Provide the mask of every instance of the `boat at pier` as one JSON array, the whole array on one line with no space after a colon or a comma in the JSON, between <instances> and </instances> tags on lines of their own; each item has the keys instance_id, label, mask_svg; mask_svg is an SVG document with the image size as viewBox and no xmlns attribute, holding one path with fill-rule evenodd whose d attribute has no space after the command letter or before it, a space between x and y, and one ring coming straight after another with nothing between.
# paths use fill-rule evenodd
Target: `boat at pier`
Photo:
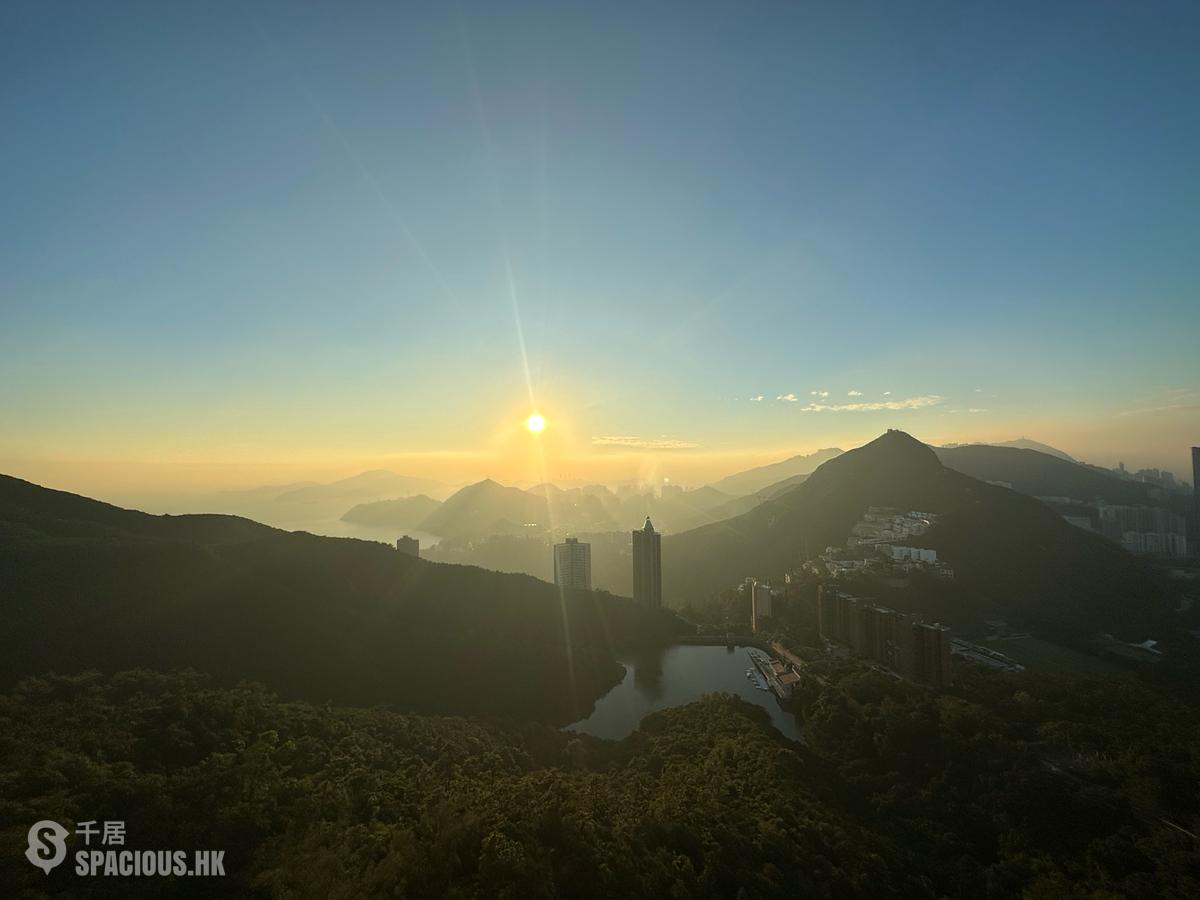
<instances>
[{"instance_id":1,"label":"boat at pier","mask_svg":"<svg viewBox=\"0 0 1200 900\"><path fill-rule=\"evenodd\" d=\"M757 689L766 691L771 689L764 678L757 669L752 667L746 671L746 676Z\"/></svg>"},{"instance_id":2,"label":"boat at pier","mask_svg":"<svg viewBox=\"0 0 1200 900\"><path fill-rule=\"evenodd\" d=\"M747 653L754 665L754 672L764 684L766 689L770 690L783 700L791 697L794 686L799 677L794 670L782 662L774 660L767 654L755 648L747 648Z\"/></svg>"}]
</instances>

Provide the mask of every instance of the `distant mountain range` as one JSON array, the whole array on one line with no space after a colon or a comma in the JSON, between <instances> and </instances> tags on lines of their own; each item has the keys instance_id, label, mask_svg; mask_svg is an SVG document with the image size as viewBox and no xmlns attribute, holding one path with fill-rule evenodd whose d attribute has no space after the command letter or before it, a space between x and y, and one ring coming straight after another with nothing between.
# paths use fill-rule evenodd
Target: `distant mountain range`
<instances>
[{"instance_id":1,"label":"distant mountain range","mask_svg":"<svg viewBox=\"0 0 1200 900\"><path fill-rule=\"evenodd\" d=\"M613 647L663 638L680 627L673 615L637 608L627 601L591 592L566 593L532 578L417 560L378 543L283 532L245 519L220 515L151 516L0 475L0 682L53 670L195 667L230 685L242 679L262 680L286 697L364 705L378 703L431 712L518 715L564 722L579 718L620 675Z\"/></svg>"},{"instance_id":2,"label":"distant mountain range","mask_svg":"<svg viewBox=\"0 0 1200 900\"><path fill-rule=\"evenodd\" d=\"M773 499L786 492L794 488L809 478L810 474L798 474L784 479L781 481L766 487L760 490L753 496L761 500Z\"/></svg>"},{"instance_id":3,"label":"distant mountain range","mask_svg":"<svg viewBox=\"0 0 1200 900\"><path fill-rule=\"evenodd\" d=\"M550 527L550 505L545 496L540 496L488 479L462 488L450 497L422 523L422 530L444 537L520 532L525 525L535 525L541 528ZM593 506L603 518L603 511L596 502Z\"/></svg>"},{"instance_id":4,"label":"distant mountain range","mask_svg":"<svg viewBox=\"0 0 1200 900\"><path fill-rule=\"evenodd\" d=\"M1079 462L1065 452L1046 444L1024 437L1013 440L994 442L950 443L934 449L952 449L970 446L986 446L1032 450L1072 462Z\"/></svg>"},{"instance_id":5,"label":"distant mountain range","mask_svg":"<svg viewBox=\"0 0 1200 900\"><path fill-rule=\"evenodd\" d=\"M797 455L781 461L733 474L714 483L712 487L723 493L737 497L757 495L765 499L769 499L800 483L821 465L845 452L837 448L827 448L808 454ZM1014 440L990 443L986 446L1028 449L1069 461L1077 462L1063 451L1025 437ZM985 446L980 444L948 444L936 449L950 449L968 446Z\"/></svg>"},{"instance_id":6,"label":"distant mountain range","mask_svg":"<svg viewBox=\"0 0 1200 900\"><path fill-rule=\"evenodd\" d=\"M950 609L964 621L988 615L1037 625L1054 632L1079 634L1143 625L1162 612L1164 600L1146 565L1105 539L1072 526L1039 501L947 468L932 449L903 432L891 431L872 442L825 463L803 483L735 518L663 538L664 596L677 603L736 584L748 576L777 577L828 547L844 547L851 528L870 505L889 506L935 513L939 523L922 539L953 567L958 577L946 594L973 606ZM942 451L956 461L1035 453L1027 450L968 447ZM1041 454L1041 461L1073 465Z\"/></svg>"},{"instance_id":7,"label":"distant mountain range","mask_svg":"<svg viewBox=\"0 0 1200 900\"><path fill-rule=\"evenodd\" d=\"M278 485L266 485L243 490L229 490L185 497L158 509L175 512L179 511L213 513L243 516L284 530L302 530L336 536L382 537L366 519L386 517L382 511L367 512L364 519L357 511L353 516L346 515L354 508L375 502L395 500L421 495L437 502L452 493L454 487L435 480L404 475L386 470L373 470L328 483L307 481ZM413 528L411 511L399 512L400 527ZM414 510L420 506L419 502L410 506Z\"/></svg>"},{"instance_id":8,"label":"distant mountain range","mask_svg":"<svg viewBox=\"0 0 1200 900\"><path fill-rule=\"evenodd\" d=\"M357 501L362 502L383 498L405 497L421 493L437 495L448 487L444 484L434 480L402 475L386 470L373 470L326 484L315 484L303 486L277 494L273 499L280 504L321 504L334 503L344 505Z\"/></svg>"},{"instance_id":9,"label":"distant mountain range","mask_svg":"<svg viewBox=\"0 0 1200 900\"><path fill-rule=\"evenodd\" d=\"M420 531L427 535L456 539L549 530L594 533L630 530L640 526L648 514L665 533L680 532L744 514L765 500L774 499L803 482L818 466L844 452L830 448L731 475L709 486L679 492L669 488L662 497L654 491L592 485L566 489L547 483L524 490L487 480L456 489L431 479L408 476L385 470L374 470L329 483L303 482L212 494L179 506L244 516L279 528L340 536L349 535L384 540L390 531ZM1024 438L1004 444L1037 449L1070 460L1063 452ZM1002 474L978 474L986 480L1013 481ZM937 448L947 450L977 445Z\"/></svg>"},{"instance_id":10,"label":"distant mountain range","mask_svg":"<svg viewBox=\"0 0 1200 900\"><path fill-rule=\"evenodd\" d=\"M698 523L679 532L669 527L664 553L667 597L679 600L725 589L751 574L767 577L798 565L805 553L816 554L830 544L842 546L855 517L845 523L837 511L856 497L863 497L863 505L888 505L898 488L884 477L866 478L856 469L834 465L845 453L824 464L814 475L797 474L744 497L730 498L711 487L668 498L620 498L604 487L592 486L581 492L599 501L612 522L592 516L593 525L576 531L592 544L593 584L623 595L631 591L628 533L611 534L617 521L622 533L641 524L644 509L661 529L674 505L675 521ZM1147 503L1150 487L1097 469L1032 450L975 445L933 450L904 435L904 441L890 433L849 458L875 458L879 472L889 471L881 446L895 445L957 485L957 494L939 495L941 482L901 465L894 478L916 491L906 502L919 509L934 511L934 503L953 511L972 508L973 490L981 490L996 508L996 523L1021 521L1016 527L1032 536L1045 529L1076 553L1078 538L1050 508L1015 497L1012 492L1034 496L1067 496L1080 500L1102 499L1114 503ZM491 538L473 534L470 542L449 542L426 552L433 558L552 578L548 540L543 529L510 528L507 534L493 529ZM478 530L531 515L539 524L547 514L544 498L580 497L580 493L543 485L524 493L491 482L463 490L464 515L455 518ZM1022 605L1012 599L1029 585L1023 582L998 595L994 589L1004 578L978 592L1000 618ZM1140 573L1140 564L1109 543L1091 543L1085 557L1095 554L1120 569L1126 561ZM1011 570L1027 574L1043 551L1017 554ZM980 536L980 547L1008 548L1011 535ZM1005 568L996 558L979 561L978 572ZM703 509L684 511L677 504L690 498ZM974 566L967 565L959 585L971 584ZM570 522L571 511L560 506L556 523ZM987 532L986 518L969 520L982 534ZM421 524L424 530L448 526L437 520ZM1012 486L1012 491L986 484L978 485L972 479ZM1053 584L1042 581L1036 590L1053 593ZM841 471L836 491L830 487L831 474ZM479 516L484 499L497 503ZM853 477L862 477L861 491L848 482ZM1051 559L1044 571L1057 572L1058 563ZM965 619L979 612L962 608ZM1107 595L1107 588L1101 584L1097 598Z\"/></svg>"},{"instance_id":11,"label":"distant mountain range","mask_svg":"<svg viewBox=\"0 0 1200 900\"><path fill-rule=\"evenodd\" d=\"M739 497L749 495L798 476L810 474L827 461L840 455L845 451L835 448L827 448L805 455L796 455L780 462L751 469L728 476L714 483L712 487L726 494Z\"/></svg>"},{"instance_id":12,"label":"distant mountain range","mask_svg":"<svg viewBox=\"0 0 1200 900\"><path fill-rule=\"evenodd\" d=\"M398 529L418 530L423 521L442 505L439 501L422 494L416 496L358 504L341 516L342 521L367 525L382 526Z\"/></svg>"},{"instance_id":13,"label":"distant mountain range","mask_svg":"<svg viewBox=\"0 0 1200 900\"><path fill-rule=\"evenodd\" d=\"M1116 504L1142 504L1150 502L1150 485L1121 478L1107 470L1081 464L1063 455L1052 455L1033 449L1021 449L1009 446L971 444L936 448L935 452L943 464L959 472L984 481L1007 484L1020 493L1042 497L1069 497L1079 501L1100 500Z\"/></svg>"},{"instance_id":14,"label":"distant mountain range","mask_svg":"<svg viewBox=\"0 0 1200 900\"><path fill-rule=\"evenodd\" d=\"M487 535L556 532L609 532L630 530L641 525L647 515L652 517L659 528L671 531L683 530L735 514L759 502L757 498L748 502L708 487L657 495L650 491L617 493L599 484L566 490L547 483L523 490L488 479L462 488L429 514L418 526L420 530L445 538L483 537Z\"/></svg>"}]
</instances>

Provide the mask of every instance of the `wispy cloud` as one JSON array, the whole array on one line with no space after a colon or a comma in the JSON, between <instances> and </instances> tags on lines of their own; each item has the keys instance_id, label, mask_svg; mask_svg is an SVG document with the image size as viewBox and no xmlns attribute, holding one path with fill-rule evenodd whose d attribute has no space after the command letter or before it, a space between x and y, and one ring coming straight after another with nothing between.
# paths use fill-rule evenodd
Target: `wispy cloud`
<instances>
[{"instance_id":1,"label":"wispy cloud","mask_svg":"<svg viewBox=\"0 0 1200 900\"><path fill-rule=\"evenodd\" d=\"M1158 406L1123 410L1115 414L1119 417L1142 414L1167 412L1176 410L1191 409L1200 409L1200 404L1194 403L1176 403Z\"/></svg>"},{"instance_id":2,"label":"wispy cloud","mask_svg":"<svg viewBox=\"0 0 1200 900\"><path fill-rule=\"evenodd\" d=\"M883 396L889 396L893 393L890 391L884 391L883 394Z\"/></svg>"},{"instance_id":3,"label":"wispy cloud","mask_svg":"<svg viewBox=\"0 0 1200 900\"><path fill-rule=\"evenodd\" d=\"M990 410L986 408L969 408L968 412L972 414L986 413Z\"/></svg>"},{"instance_id":4,"label":"wispy cloud","mask_svg":"<svg viewBox=\"0 0 1200 900\"><path fill-rule=\"evenodd\" d=\"M1122 410L1116 413L1116 417L1144 414L1169 412L1180 410L1200 409L1200 392L1193 388L1178 387L1159 390L1143 400L1147 405Z\"/></svg>"},{"instance_id":5,"label":"wispy cloud","mask_svg":"<svg viewBox=\"0 0 1200 900\"><path fill-rule=\"evenodd\" d=\"M693 449L700 446L697 442L671 439L656 439L625 435L603 436L593 437L591 443L595 446L607 446L654 450L678 450Z\"/></svg>"},{"instance_id":6,"label":"wispy cloud","mask_svg":"<svg viewBox=\"0 0 1200 900\"><path fill-rule=\"evenodd\" d=\"M788 393L786 394L778 395L776 399L780 401L791 402L797 402L798 400L797 396L793 393Z\"/></svg>"},{"instance_id":7,"label":"wispy cloud","mask_svg":"<svg viewBox=\"0 0 1200 900\"><path fill-rule=\"evenodd\" d=\"M762 402L765 396L761 395L756 395L749 398L751 402Z\"/></svg>"},{"instance_id":8,"label":"wispy cloud","mask_svg":"<svg viewBox=\"0 0 1200 900\"><path fill-rule=\"evenodd\" d=\"M850 389L847 394L847 396L857 397L858 396L863 396L862 392L854 389Z\"/></svg>"},{"instance_id":9,"label":"wispy cloud","mask_svg":"<svg viewBox=\"0 0 1200 900\"><path fill-rule=\"evenodd\" d=\"M811 403L800 408L800 412L854 412L888 410L907 410L925 408L939 404L945 399L939 395L925 395L901 400L885 401L861 402L838 404Z\"/></svg>"},{"instance_id":10,"label":"wispy cloud","mask_svg":"<svg viewBox=\"0 0 1200 900\"><path fill-rule=\"evenodd\" d=\"M810 395L816 397L825 398L829 397L829 391L825 390L819 390L821 391L813 390L815 391L810 391Z\"/></svg>"}]
</instances>

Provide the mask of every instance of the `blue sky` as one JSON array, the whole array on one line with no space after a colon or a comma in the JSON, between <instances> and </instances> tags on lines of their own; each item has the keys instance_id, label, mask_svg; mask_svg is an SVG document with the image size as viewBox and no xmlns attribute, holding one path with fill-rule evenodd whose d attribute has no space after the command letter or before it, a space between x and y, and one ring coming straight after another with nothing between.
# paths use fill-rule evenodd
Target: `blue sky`
<instances>
[{"instance_id":1,"label":"blue sky","mask_svg":"<svg viewBox=\"0 0 1200 900\"><path fill-rule=\"evenodd\" d=\"M0 25L0 465L41 475L40 463L238 465L267 461L347 467L403 455L430 472L456 453L502 475L530 448L506 430L533 405L547 413L551 469L580 477L607 459L700 475L788 451L858 442L894 425L931 440L1036 437L1098 462L1168 465L1183 472L1187 443L1200 443L1200 177L1200 53L1200 8L1192 4L295 4L41 4L5 3Z\"/></svg>"}]
</instances>

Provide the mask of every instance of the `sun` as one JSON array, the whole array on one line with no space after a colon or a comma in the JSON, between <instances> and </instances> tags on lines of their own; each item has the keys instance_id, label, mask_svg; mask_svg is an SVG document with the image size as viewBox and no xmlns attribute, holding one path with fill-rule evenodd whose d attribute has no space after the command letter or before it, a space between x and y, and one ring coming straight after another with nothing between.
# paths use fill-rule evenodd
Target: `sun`
<instances>
[{"instance_id":1,"label":"sun","mask_svg":"<svg viewBox=\"0 0 1200 900\"><path fill-rule=\"evenodd\" d=\"M536 413L529 416L526 422L526 426L531 433L539 433L543 431L545 427L545 419L539 414Z\"/></svg>"}]
</instances>

